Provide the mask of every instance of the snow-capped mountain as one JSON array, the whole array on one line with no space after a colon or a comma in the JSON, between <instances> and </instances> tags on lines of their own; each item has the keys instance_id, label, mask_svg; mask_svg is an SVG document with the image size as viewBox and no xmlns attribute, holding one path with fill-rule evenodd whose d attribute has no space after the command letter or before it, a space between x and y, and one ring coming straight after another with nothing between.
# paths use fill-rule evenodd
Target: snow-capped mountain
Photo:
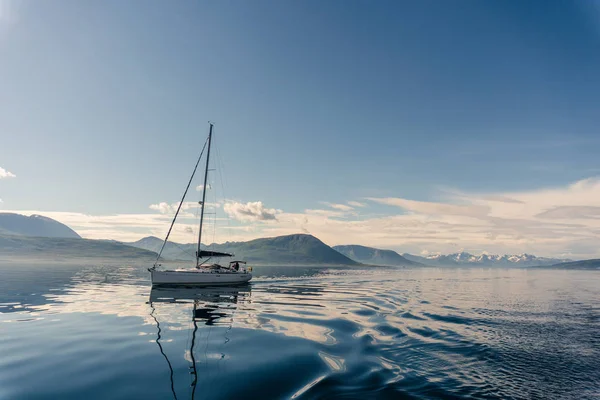
<instances>
[{"instance_id":1,"label":"snow-capped mountain","mask_svg":"<svg viewBox=\"0 0 600 400\"><path fill-rule=\"evenodd\" d=\"M565 259L539 257L525 253L516 255L499 255L487 254L475 255L465 252L461 252L445 255L440 255L417 256L406 253L401 255L409 260L418 262L429 265L444 266L457 266L462 265L485 266L548 266L563 262L572 261Z\"/></svg>"}]
</instances>

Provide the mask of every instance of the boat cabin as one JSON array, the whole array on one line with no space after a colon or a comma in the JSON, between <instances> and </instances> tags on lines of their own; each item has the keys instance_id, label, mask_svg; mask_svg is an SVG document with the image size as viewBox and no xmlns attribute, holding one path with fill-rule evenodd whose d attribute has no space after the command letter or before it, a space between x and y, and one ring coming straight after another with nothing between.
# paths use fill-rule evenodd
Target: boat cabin
<instances>
[{"instance_id":1,"label":"boat cabin","mask_svg":"<svg viewBox=\"0 0 600 400\"><path fill-rule=\"evenodd\" d=\"M228 268L231 269L235 269L233 270L239 271L241 268L240 263L241 265L242 263L244 271L246 268L246 261L241 261L235 260L237 261L230 261L229 264Z\"/></svg>"},{"instance_id":2,"label":"boat cabin","mask_svg":"<svg viewBox=\"0 0 600 400\"><path fill-rule=\"evenodd\" d=\"M246 267L247 261L241 261L237 260L229 262L227 266L219 265L221 264L216 263L209 265L202 266L198 266L198 269L204 268L207 269L212 270L212 272L236 272L247 273L252 269Z\"/></svg>"}]
</instances>

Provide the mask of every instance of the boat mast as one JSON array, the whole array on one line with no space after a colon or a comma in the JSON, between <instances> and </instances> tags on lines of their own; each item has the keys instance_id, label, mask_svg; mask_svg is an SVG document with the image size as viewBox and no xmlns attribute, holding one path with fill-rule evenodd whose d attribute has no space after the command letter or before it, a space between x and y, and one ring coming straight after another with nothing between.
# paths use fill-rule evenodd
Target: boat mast
<instances>
[{"instance_id":1,"label":"boat mast","mask_svg":"<svg viewBox=\"0 0 600 400\"><path fill-rule=\"evenodd\" d=\"M209 122L210 128L209 127L208 145L206 163L204 178L203 192L202 196L201 207L200 222L198 239L198 243L196 255L196 266L198 266L200 257L201 242L203 221L204 215L205 201L207 185L207 180L209 165L210 154L213 124Z\"/></svg>"},{"instance_id":2,"label":"boat mast","mask_svg":"<svg viewBox=\"0 0 600 400\"><path fill-rule=\"evenodd\" d=\"M195 357L194 354L194 347L196 335L198 327L195 315L197 307L197 300L194 300L194 313L192 318L194 327L190 349L190 354L192 363L191 372L194 378L191 384L192 387L191 400L194 400L198 377Z\"/></svg>"}]
</instances>

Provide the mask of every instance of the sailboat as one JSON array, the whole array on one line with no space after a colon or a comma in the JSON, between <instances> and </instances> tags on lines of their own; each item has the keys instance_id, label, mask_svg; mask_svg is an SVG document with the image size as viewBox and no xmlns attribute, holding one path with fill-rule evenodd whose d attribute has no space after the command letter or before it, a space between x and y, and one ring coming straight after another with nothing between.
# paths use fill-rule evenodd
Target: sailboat
<instances>
[{"instance_id":1,"label":"sailboat","mask_svg":"<svg viewBox=\"0 0 600 400\"><path fill-rule=\"evenodd\" d=\"M201 152L183 195L154 265L148 269L151 275L152 285L195 285L206 286L243 284L248 282L252 279L251 267L247 267L246 261L238 260L230 261L227 266L216 263L210 263L211 259L234 256L232 254L201 249L202 230L204 219L205 204L211 147L213 131L213 124L209 122L209 135ZM198 240L195 258L195 268L168 270L158 270L157 266L168 239L195 174L205 149L207 150L202 197L200 204L200 216Z\"/></svg>"}]
</instances>

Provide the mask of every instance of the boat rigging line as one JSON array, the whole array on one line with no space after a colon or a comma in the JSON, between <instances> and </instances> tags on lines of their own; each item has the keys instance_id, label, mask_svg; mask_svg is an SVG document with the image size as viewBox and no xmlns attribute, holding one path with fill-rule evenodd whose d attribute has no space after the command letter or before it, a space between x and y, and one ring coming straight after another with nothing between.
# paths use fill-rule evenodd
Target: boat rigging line
<instances>
[{"instance_id":1,"label":"boat rigging line","mask_svg":"<svg viewBox=\"0 0 600 400\"><path fill-rule=\"evenodd\" d=\"M204 146L196 163L193 171L186 188L183 194L181 201L180 201L172 222L168 231L165 239L158 254L157 258L154 264L153 268L156 268L156 266L164 249L175 222L181 208L195 174L198 166L202 157L204 151L210 138L210 136L205 142Z\"/></svg>"}]
</instances>

